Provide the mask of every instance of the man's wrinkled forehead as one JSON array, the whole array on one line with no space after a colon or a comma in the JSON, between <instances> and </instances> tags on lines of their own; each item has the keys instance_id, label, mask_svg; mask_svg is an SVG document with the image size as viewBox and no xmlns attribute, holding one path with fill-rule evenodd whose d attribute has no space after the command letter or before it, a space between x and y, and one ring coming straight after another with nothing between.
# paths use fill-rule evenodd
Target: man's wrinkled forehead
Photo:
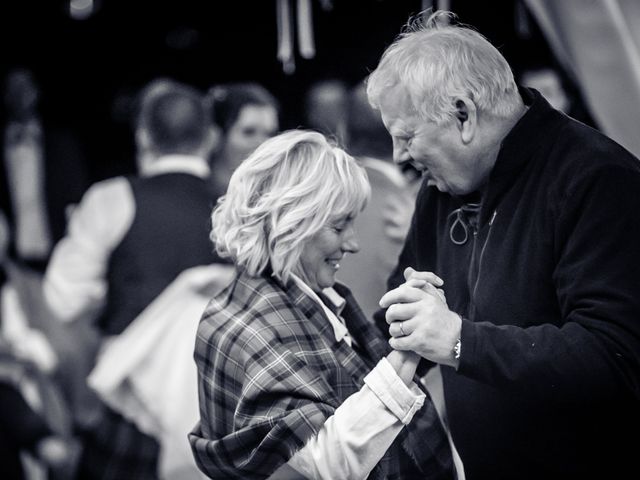
<instances>
[{"instance_id":1,"label":"man's wrinkled forehead","mask_svg":"<svg viewBox=\"0 0 640 480\"><path fill-rule=\"evenodd\" d=\"M395 128L405 129L410 124L416 121L418 113L409 94L402 85L398 84L388 91L386 95L382 96L380 103L381 116L387 130Z\"/></svg>"}]
</instances>

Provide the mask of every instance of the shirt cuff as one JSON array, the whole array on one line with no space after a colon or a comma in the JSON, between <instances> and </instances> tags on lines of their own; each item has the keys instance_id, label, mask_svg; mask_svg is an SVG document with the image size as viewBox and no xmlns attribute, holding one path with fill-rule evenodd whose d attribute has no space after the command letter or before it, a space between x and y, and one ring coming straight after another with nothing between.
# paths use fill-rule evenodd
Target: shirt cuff
<instances>
[{"instance_id":1,"label":"shirt cuff","mask_svg":"<svg viewBox=\"0 0 640 480\"><path fill-rule=\"evenodd\" d=\"M375 368L363 379L365 383L385 406L405 425L411 421L415 413L423 406L426 396L414 382L408 387L398 375L386 358L382 358Z\"/></svg>"}]
</instances>

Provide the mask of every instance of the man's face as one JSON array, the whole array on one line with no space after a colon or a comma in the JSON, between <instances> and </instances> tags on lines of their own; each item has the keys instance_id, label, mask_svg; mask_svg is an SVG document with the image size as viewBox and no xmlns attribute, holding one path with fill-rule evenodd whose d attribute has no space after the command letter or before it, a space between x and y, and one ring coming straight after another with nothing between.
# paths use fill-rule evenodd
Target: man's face
<instances>
[{"instance_id":1,"label":"man's face","mask_svg":"<svg viewBox=\"0 0 640 480\"><path fill-rule=\"evenodd\" d=\"M479 164L475 159L471 145L462 141L460 123L454 118L440 125L421 119L411 104L409 96L402 87L396 86L383 96L380 106L382 119L393 140L394 160L399 165L410 163L423 173L423 178L429 185L436 186L440 191L456 195L464 195L472 192L478 188L480 179Z\"/></svg>"}]
</instances>

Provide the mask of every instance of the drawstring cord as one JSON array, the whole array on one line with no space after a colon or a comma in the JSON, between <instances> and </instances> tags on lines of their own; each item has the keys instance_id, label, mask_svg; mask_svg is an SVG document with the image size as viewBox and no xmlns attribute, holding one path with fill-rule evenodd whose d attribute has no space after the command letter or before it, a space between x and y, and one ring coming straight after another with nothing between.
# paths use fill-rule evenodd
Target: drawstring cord
<instances>
[{"instance_id":1,"label":"drawstring cord","mask_svg":"<svg viewBox=\"0 0 640 480\"><path fill-rule=\"evenodd\" d=\"M470 235L469 232L470 228L474 234L477 230L477 219L480 209L480 203L468 203L456 209L447 216L447 222L452 216L456 216L449 230L449 237L452 242L457 245L464 245L468 240Z\"/></svg>"}]
</instances>

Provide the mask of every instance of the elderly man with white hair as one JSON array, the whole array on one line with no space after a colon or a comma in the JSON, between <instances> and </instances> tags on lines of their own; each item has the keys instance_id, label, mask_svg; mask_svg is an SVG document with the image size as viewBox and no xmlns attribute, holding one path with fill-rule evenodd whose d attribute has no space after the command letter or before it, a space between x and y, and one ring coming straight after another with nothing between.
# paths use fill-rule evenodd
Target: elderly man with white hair
<instances>
[{"instance_id":1,"label":"elderly man with white hair","mask_svg":"<svg viewBox=\"0 0 640 480\"><path fill-rule=\"evenodd\" d=\"M640 165L637 159L610 139L552 108L536 90L517 88L507 61L480 33L457 23L447 11L417 18L387 50L368 80L368 94L393 138L395 162L411 163L422 171L424 178L408 237L381 304L387 311L377 317L379 326L390 333L392 348L414 351L442 368L449 431L463 462L466 479L623 478L623 472L637 470L634 437L640 425L640 289L637 268L640 263ZM423 289L404 283L405 278L429 281ZM434 288L444 289L446 301Z\"/></svg>"}]
</instances>

